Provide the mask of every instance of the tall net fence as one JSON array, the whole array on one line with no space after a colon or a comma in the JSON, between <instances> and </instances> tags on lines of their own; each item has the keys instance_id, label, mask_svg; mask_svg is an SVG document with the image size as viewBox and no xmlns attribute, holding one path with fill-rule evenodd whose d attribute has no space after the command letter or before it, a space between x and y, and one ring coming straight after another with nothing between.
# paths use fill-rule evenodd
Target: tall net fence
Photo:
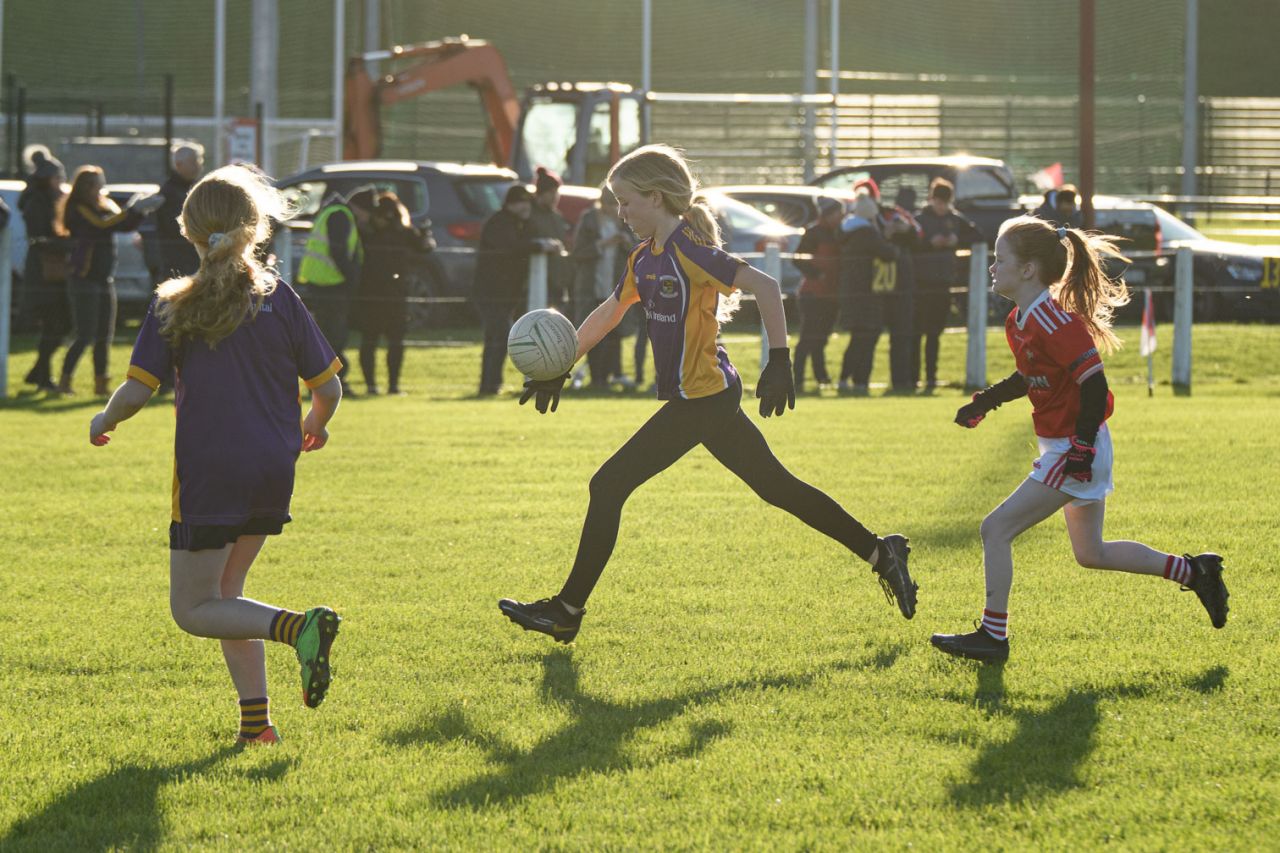
<instances>
[{"instance_id":1,"label":"tall net fence","mask_svg":"<svg viewBox=\"0 0 1280 853\"><path fill-rule=\"evenodd\" d=\"M1065 0L1012 4L998 0L926 0L909 4L844 3L840 5L837 105L806 108L787 104L653 104L652 137L686 147L709 181L789 181L869 157L967 153L1005 158L1021 176L1059 162L1068 180L1078 179L1078 2ZM39 141L55 149L82 135L157 139L165 134L165 80L173 79L173 134L205 143L214 162L222 160L214 114L214 0L169 3L162 0L60 0L57 14L34 2L6 3L2 62L6 171L14 173L21 145ZM536 7L493 0L347 0L341 55L465 34L493 42L503 54L516 90L548 80L642 82L641 3L636 0L547 0ZM278 175L338 157L333 122L335 5L325 0L226 0L224 139L263 109L261 157ZM1178 188L1182 129L1184 0L1112 0L1099 6L1097 25L1097 186L1113 193L1157 193ZM832 69L831 0L816 2L816 83L806 83L806 10L805 0L652 0L652 82L656 91L798 93L810 86L829 92ZM1280 126L1273 101L1205 98L1201 114L1202 188L1221 194L1265 191L1280 165ZM385 156L470 161L484 159L486 116L473 89L457 85L386 107L380 115ZM255 62L255 38L275 41L277 61L270 69ZM406 63L379 62L377 73L402 71ZM814 127L812 148L804 132Z\"/></svg>"}]
</instances>

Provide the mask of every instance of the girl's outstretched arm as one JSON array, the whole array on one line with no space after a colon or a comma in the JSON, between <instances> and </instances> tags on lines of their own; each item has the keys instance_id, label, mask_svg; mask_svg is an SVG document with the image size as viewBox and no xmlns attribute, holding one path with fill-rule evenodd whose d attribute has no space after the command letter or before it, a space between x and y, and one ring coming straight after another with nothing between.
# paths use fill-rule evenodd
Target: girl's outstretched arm
<instances>
[{"instance_id":1,"label":"girl's outstretched arm","mask_svg":"<svg viewBox=\"0 0 1280 853\"><path fill-rule=\"evenodd\" d=\"M583 357L611 331L618 325L629 306L622 305L614 294L595 308L583 322L577 331L578 347L575 362Z\"/></svg>"},{"instance_id":2,"label":"girl's outstretched arm","mask_svg":"<svg viewBox=\"0 0 1280 853\"><path fill-rule=\"evenodd\" d=\"M128 378L113 393L104 410L93 417L90 427L90 442L96 446L103 446L110 440L106 433L115 430L119 423L132 417L146 405L153 393L152 389L136 379Z\"/></svg>"}]
</instances>

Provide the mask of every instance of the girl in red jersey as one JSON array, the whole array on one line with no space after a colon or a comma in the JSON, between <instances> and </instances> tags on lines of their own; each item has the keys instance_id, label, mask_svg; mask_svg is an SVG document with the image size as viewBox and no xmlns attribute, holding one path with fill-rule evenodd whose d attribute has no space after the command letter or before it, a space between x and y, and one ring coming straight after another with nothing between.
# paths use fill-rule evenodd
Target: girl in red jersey
<instances>
[{"instance_id":1,"label":"girl in red jersey","mask_svg":"<svg viewBox=\"0 0 1280 853\"><path fill-rule=\"evenodd\" d=\"M340 401L339 362L293 289L275 279L255 258L255 248L268 237L271 219L284 219L282 199L257 173L235 165L214 171L193 187L182 209L182 234L194 244L202 262L194 275L161 283L135 344L127 377L89 427L93 445L106 445L111 431L142 408L162 382L172 381L175 390L176 418L173 520L170 527L170 606L177 625L193 635L218 639L241 704L240 743L271 743L279 738L269 716L263 641L269 639L293 646L301 666L304 704L313 708L323 700L330 681L329 653L340 619L325 606L295 613L242 597L246 576L268 535L279 534L288 520L297 454L326 446L327 426ZM311 410L302 419L298 388L299 376L312 389Z\"/></svg>"},{"instance_id":2,"label":"girl in red jersey","mask_svg":"<svg viewBox=\"0 0 1280 853\"><path fill-rule=\"evenodd\" d=\"M1012 540L1062 508L1076 560L1083 567L1163 576L1196 593L1217 629L1226 624L1228 593L1222 579L1222 558L1215 554L1182 557L1159 552L1137 542L1102 540L1106 497L1112 490L1112 444L1106 422L1114 406L1098 351L1112 352L1120 343L1110 327L1113 309L1129 301L1124 282L1107 278L1100 261L1104 255L1123 259L1109 237L1076 229L1055 227L1035 217L1021 216L1003 223L990 270L993 290L1017 303L1005 322L1007 339L1018 369L1006 379L977 394L956 413L956 424L972 429L1001 404L1029 396L1040 453L1029 476L981 525L987 600L980 623L972 634L934 635L931 642L945 653L973 659L1002 661L1008 658L1008 600L1012 579Z\"/></svg>"},{"instance_id":3,"label":"girl in red jersey","mask_svg":"<svg viewBox=\"0 0 1280 853\"><path fill-rule=\"evenodd\" d=\"M578 332L580 359L614 329L630 305L641 303L654 353L658 398L667 402L592 477L588 509L573 569L558 596L527 603L502 598L498 607L515 623L567 643L577 635L587 601L614 548L623 504L634 490L700 444L763 498L837 541L871 565L888 597L909 620L915 612L916 588L907 570L907 538L896 534L878 538L821 491L795 477L775 457L761 433L740 407L742 384L718 337L719 327L736 304L738 289L754 293L772 349L756 389L761 416L781 415L795 400L782 299L777 281L720 249L719 231L712 211L696 193L697 186L680 152L660 144L639 149L618 162L607 177L623 218L643 241L630 255L624 275L612 294L584 320ZM566 375L552 381L527 381L522 403L534 398L539 411L555 410Z\"/></svg>"}]
</instances>

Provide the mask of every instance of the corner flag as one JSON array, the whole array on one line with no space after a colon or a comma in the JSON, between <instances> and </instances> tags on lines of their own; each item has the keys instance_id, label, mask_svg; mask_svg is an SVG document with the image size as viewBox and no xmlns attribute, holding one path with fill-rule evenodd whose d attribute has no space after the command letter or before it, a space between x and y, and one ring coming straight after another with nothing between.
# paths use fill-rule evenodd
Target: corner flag
<instances>
[{"instance_id":1,"label":"corner flag","mask_svg":"<svg viewBox=\"0 0 1280 853\"><path fill-rule=\"evenodd\" d=\"M1153 359L1152 355L1156 349L1157 345L1153 298L1152 289L1144 288L1144 306L1142 318L1140 337L1140 355L1147 359L1148 375L1148 395L1153 397L1154 389Z\"/></svg>"},{"instance_id":2,"label":"corner flag","mask_svg":"<svg viewBox=\"0 0 1280 853\"><path fill-rule=\"evenodd\" d=\"M1144 288L1144 306L1141 324L1140 349L1140 355L1147 358L1157 349L1156 330L1152 292L1150 288Z\"/></svg>"}]
</instances>

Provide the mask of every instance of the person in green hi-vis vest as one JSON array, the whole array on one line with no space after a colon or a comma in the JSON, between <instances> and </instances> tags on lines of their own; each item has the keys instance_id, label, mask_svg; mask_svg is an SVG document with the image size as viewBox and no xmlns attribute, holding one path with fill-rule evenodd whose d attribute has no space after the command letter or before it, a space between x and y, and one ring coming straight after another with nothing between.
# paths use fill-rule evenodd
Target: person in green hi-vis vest
<instances>
[{"instance_id":1,"label":"person in green hi-vis vest","mask_svg":"<svg viewBox=\"0 0 1280 853\"><path fill-rule=\"evenodd\" d=\"M328 198L316 216L297 276L298 292L330 345L341 361L340 376L345 394L350 392L347 383L348 360L344 352L348 335L351 306L359 286L364 252L359 229L367 223L374 198L374 190L362 187L345 199L335 193Z\"/></svg>"}]
</instances>

